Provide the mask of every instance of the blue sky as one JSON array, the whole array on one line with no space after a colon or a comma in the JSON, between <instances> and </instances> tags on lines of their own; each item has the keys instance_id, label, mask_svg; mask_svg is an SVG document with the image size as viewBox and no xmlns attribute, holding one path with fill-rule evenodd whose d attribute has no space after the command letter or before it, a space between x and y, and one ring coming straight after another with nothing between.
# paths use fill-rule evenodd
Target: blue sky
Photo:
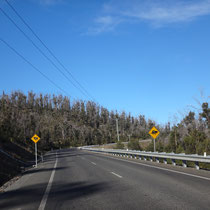
<instances>
[{"instance_id":1,"label":"blue sky","mask_svg":"<svg viewBox=\"0 0 210 210\"><path fill-rule=\"evenodd\" d=\"M112 0L103 1L93 0L86 1L78 0L8 0L54 53L96 100L101 105L111 110L126 111L135 116L142 114L160 123L173 122L183 117L189 109L190 105L199 107L195 99L202 101L209 101L210 85L210 54L209 45L210 29L209 25L210 19L210 0L202 0L198 1L190 0ZM55 87L16 55L0 41L0 91L10 92L14 90L20 90L26 93L31 90L37 93L43 93L58 94L62 92ZM61 75L32 45L11 23L0 11L0 36L58 85L64 89L74 99L90 99L82 94ZM22 29L46 53L48 53L33 36L4 1L2 0L0 6L7 14L11 16ZM201 89L203 93L203 99L200 94Z\"/></svg>"}]
</instances>

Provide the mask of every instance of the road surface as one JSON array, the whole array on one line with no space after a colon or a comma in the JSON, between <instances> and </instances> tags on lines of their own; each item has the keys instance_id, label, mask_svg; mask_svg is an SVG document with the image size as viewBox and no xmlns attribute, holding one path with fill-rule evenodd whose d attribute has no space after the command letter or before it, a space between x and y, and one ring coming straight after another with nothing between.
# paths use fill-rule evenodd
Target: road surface
<instances>
[{"instance_id":1,"label":"road surface","mask_svg":"<svg viewBox=\"0 0 210 210\"><path fill-rule=\"evenodd\" d=\"M44 158L45 162L39 164L38 168L27 171L15 184L8 188L6 192L0 195L0 209L24 210L43 209L49 210L60 209L77 209L81 210L88 209L92 210L97 209L101 210L106 209L120 210L139 209L201 209L210 209L210 172L205 172L203 176L201 171L199 175L195 175L196 170L192 169L193 173L190 173L188 169L182 169L181 173L179 167L170 169L165 168L160 164L151 164L147 162L130 160L74 149L67 149L48 153Z\"/></svg>"}]
</instances>

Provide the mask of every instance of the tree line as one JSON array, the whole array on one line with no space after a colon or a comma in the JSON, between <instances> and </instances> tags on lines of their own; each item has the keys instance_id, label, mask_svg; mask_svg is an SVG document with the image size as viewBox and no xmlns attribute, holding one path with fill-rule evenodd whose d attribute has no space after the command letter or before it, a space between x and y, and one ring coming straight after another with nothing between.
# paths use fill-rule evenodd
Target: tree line
<instances>
[{"instance_id":1,"label":"tree line","mask_svg":"<svg viewBox=\"0 0 210 210\"><path fill-rule=\"evenodd\" d=\"M17 143L29 148L33 143L30 139L35 133L42 138L38 143L41 150L48 150L52 148L68 147L73 146L91 145L112 143L117 141L116 124L118 118L120 141L136 141L142 139L146 139L150 138L148 132L155 125L160 132L157 143L157 151L196 153L200 154L205 151L210 153L210 109L207 103L203 103L198 117L192 110L176 125L171 125L168 123L164 126L158 124L154 121L150 119L146 119L144 115L140 115L137 117L131 116L131 114L123 111L119 113L116 111L110 111L102 106L92 101L75 100L71 101L70 98L61 95L37 94L29 91L27 95L19 91L15 91L10 94L3 93L0 97L0 138L1 142L5 143L9 141ZM154 150L151 143L146 150Z\"/></svg>"}]
</instances>

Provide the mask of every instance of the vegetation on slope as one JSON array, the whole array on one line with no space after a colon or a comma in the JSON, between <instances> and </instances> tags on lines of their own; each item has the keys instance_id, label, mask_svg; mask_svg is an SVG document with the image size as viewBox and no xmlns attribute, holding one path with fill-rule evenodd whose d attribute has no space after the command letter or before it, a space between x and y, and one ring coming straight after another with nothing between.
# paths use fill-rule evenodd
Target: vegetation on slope
<instances>
[{"instance_id":1,"label":"vegetation on slope","mask_svg":"<svg viewBox=\"0 0 210 210\"><path fill-rule=\"evenodd\" d=\"M28 148L33 145L30 139L35 133L42 138L38 143L40 150L63 147L110 143L115 142L117 138L116 131L116 120L118 117L120 138L121 141L128 141L130 134L131 140L150 139L148 132L155 125L160 131L160 135L158 138L157 149L167 151L193 153L201 154L205 151L210 153L210 109L207 102L202 104L202 111L197 118L194 112L190 112L178 125L171 126L169 122L166 126L161 126L150 119L146 120L145 116L134 117L124 112L118 113L107 109L91 101L70 101L70 99L61 95L57 96L43 95L37 95L30 91L27 96L20 92L14 92L9 95L3 93L0 97L0 138L2 142L15 142Z\"/></svg>"}]
</instances>

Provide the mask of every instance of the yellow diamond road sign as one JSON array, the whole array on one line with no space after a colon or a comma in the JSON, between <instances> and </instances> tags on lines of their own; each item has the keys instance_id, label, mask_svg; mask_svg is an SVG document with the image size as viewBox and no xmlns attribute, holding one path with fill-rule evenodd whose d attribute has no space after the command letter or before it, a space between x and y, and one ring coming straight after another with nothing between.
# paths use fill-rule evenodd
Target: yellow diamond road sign
<instances>
[{"instance_id":1,"label":"yellow diamond road sign","mask_svg":"<svg viewBox=\"0 0 210 210\"><path fill-rule=\"evenodd\" d=\"M35 134L31 139L33 141L35 142L33 143L37 143L40 139L40 137Z\"/></svg>"},{"instance_id":2,"label":"yellow diamond road sign","mask_svg":"<svg viewBox=\"0 0 210 210\"><path fill-rule=\"evenodd\" d=\"M154 127L149 131L149 133L154 139L156 139L160 132Z\"/></svg>"}]
</instances>

